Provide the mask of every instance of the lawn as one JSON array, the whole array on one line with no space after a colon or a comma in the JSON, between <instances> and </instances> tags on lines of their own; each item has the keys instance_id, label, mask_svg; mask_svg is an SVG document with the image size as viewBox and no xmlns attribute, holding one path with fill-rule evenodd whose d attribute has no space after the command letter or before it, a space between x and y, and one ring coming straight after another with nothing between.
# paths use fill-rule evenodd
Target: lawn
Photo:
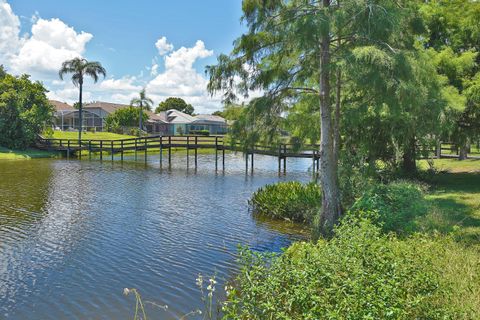
<instances>
[{"instance_id":1,"label":"lawn","mask_svg":"<svg viewBox=\"0 0 480 320\"><path fill-rule=\"evenodd\" d=\"M442 172L458 173L473 172L480 172L480 160L476 159L468 159L460 161L457 159L434 159L434 165L435 169ZM419 167L424 170L429 168L429 166L426 160L420 160L419 163Z\"/></svg>"},{"instance_id":2,"label":"lawn","mask_svg":"<svg viewBox=\"0 0 480 320\"><path fill-rule=\"evenodd\" d=\"M441 171L426 180L432 186L427 198L432 207L428 214L422 217L418 217L417 222L420 230L430 231L435 230L444 233L453 233L456 238L460 241L480 248L480 160L468 160L460 161L453 159L442 159L434 161L435 167ZM425 164L421 162L420 166L425 168Z\"/></svg>"},{"instance_id":3,"label":"lawn","mask_svg":"<svg viewBox=\"0 0 480 320\"><path fill-rule=\"evenodd\" d=\"M38 150L33 149L21 150L12 150L1 147L0 148L0 160L18 160L36 158L53 158L58 156L58 153Z\"/></svg>"},{"instance_id":4,"label":"lawn","mask_svg":"<svg viewBox=\"0 0 480 320\"><path fill-rule=\"evenodd\" d=\"M83 132L82 135L82 140L118 140L122 139L135 138L135 136L119 134L108 132L98 132L94 133L90 132ZM59 139L78 139L78 132L56 131L54 131L52 138Z\"/></svg>"}]
</instances>

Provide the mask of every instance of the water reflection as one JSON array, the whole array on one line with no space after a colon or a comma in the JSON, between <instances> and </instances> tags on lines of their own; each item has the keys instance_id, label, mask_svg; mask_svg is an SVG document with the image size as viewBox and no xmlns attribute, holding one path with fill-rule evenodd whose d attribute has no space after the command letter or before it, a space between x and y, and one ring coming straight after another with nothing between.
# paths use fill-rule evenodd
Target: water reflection
<instances>
[{"instance_id":1,"label":"water reflection","mask_svg":"<svg viewBox=\"0 0 480 320\"><path fill-rule=\"evenodd\" d=\"M277 251L302 235L302 230L292 224L252 218L247 207L247 201L253 191L264 184L287 179L309 180L309 174L305 172L309 162L289 161L287 176L278 177L275 160L259 157L255 159L255 175L245 175L243 159L239 156L228 155L226 172L216 171L213 156L203 155L199 157L198 168L186 170L186 156L180 155L175 157L170 169L160 169L158 157L149 157L146 162L131 162L44 160L13 162L0 162L0 318L19 319L37 318L42 319L115 319L128 317L132 310L132 301L121 294L124 287L137 287L146 299L169 305L169 313L156 309L148 310L154 319L169 319L202 306L195 284L196 274L216 274L219 279L229 278L236 266L235 255L238 244L250 245L253 249Z\"/></svg>"}]
</instances>

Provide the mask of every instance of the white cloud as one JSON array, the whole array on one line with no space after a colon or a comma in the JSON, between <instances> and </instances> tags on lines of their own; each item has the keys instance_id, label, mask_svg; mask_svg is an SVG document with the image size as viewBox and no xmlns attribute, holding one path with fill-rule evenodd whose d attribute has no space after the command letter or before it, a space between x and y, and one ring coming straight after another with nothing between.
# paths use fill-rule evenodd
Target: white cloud
<instances>
[{"instance_id":1,"label":"white cloud","mask_svg":"<svg viewBox=\"0 0 480 320\"><path fill-rule=\"evenodd\" d=\"M82 56L85 50L85 46L93 38L92 34L84 32L76 32L73 27L69 26L62 21L56 18L48 20L40 18L37 12L31 17L30 22L33 23L30 34L20 37L20 19L12 10L10 5L4 0L0 0L0 56L1 62L7 67L9 71L15 74L27 73L32 74L34 78L41 78L41 79L57 77L57 73L63 61L77 57Z\"/></svg>"},{"instance_id":2,"label":"white cloud","mask_svg":"<svg viewBox=\"0 0 480 320\"><path fill-rule=\"evenodd\" d=\"M151 70L151 76L156 76L158 74L158 70L159 66L158 63L153 63L153 64L150 70Z\"/></svg>"},{"instance_id":3,"label":"white cloud","mask_svg":"<svg viewBox=\"0 0 480 320\"><path fill-rule=\"evenodd\" d=\"M142 87L134 84L137 80L136 77L131 77L125 76L125 77L118 79L109 79L105 80L100 83L100 88L105 90L124 91L136 91L141 90Z\"/></svg>"},{"instance_id":4,"label":"white cloud","mask_svg":"<svg viewBox=\"0 0 480 320\"><path fill-rule=\"evenodd\" d=\"M72 85L68 84L65 87L57 90L53 90L47 93L47 97L52 100L56 100L69 103L72 104L78 101L79 91L80 90ZM84 102L93 100L92 99L92 95L90 91L84 91L82 95L83 99Z\"/></svg>"},{"instance_id":5,"label":"white cloud","mask_svg":"<svg viewBox=\"0 0 480 320\"><path fill-rule=\"evenodd\" d=\"M56 75L63 61L77 57L82 56L85 50L85 45L93 38L92 34L83 32L77 33L74 29L58 19L47 20L39 18L32 27L31 36L25 39L18 53L13 56L10 61L10 66L14 73L28 73L39 74L52 77Z\"/></svg>"},{"instance_id":6,"label":"white cloud","mask_svg":"<svg viewBox=\"0 0 480 320\"><path fill-rule=\"evenodd\" d=\"M204 94L206 90L207 79L196 71L193 66L197 59L209 57L213 55L213 51L206 49L204 43L198 40L193 48L188 48L182 47L165 57L165 71L157 76L148 84L147 89L150 92L158 95L175 96L194 96Z\"/></svg>"},{"instance_id":7,"label":"white cloud","mask_svg":"<svg viewBox=\"0 0 480 320\"><path fill-rule=\"evenodd\" d=\"M18 17L13 12L10 5L3 0L0 0L0 59L1 63L5 63L9 62L14 54L18 51L22 44L22 40L19 36L20 30L20 21Z\"/></svg>"},{"instance_id":8,"label":"white cloud","mask_svg":"<svg viewBox=\"0 0 480 320\"><path fill-rule=\"evenodd\" d=\"M213 51L206 48L203 41L198 40L193 47L182 47L172 52L164 57L165 70L161 73L155 76L147 85L147 92L157 103L172 96L181 98L195 107L196 112L205 113L213 112L221 107L221 99L219 96L211 97L207 90L208 79L194 68L194 64L200 59L204 59L213 55Z\"/></svg>"},{"instance_id":9,"label":"white cloud","mask_svg":"<svg viewBox=\"0 0 480 320\"><path fill-rule=\"evenodd\" d=\"M167 38L164 36L163 35L155 44L155 45L158 50L160 56L162 56L166 54L174 49L174 46L171 44L167 42Z\"/></svg>"}]
</instances>

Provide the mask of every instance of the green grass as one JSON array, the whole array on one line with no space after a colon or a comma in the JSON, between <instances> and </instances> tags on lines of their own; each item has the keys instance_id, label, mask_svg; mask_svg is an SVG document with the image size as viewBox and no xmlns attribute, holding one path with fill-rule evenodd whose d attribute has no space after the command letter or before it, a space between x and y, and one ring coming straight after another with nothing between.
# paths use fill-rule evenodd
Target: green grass
<instances>
[{"instance_id":1,"label":"green grass","mask_svg":"<svg viewBox=\"0 0 480 320\"><path fill-rule=\"evenodd\" d=\"M83 132L82 135L82 140L117 140L124 139L135 138L135 136L119 134L108 132L98 132L94 133L88 132ZM55 131L54 130L52 138L59 139L78 139L78 132Z\"/></svg>"},{"instance_id":2,"label":"green grass","mask_svg":"<svg viewBox=\"0 0 480 320\"><path fill-rule=\"evenodd\" d=\"M439 171L445 171L453 173L480 172L480 160L474 159L468 159L460 161L457 159L434 159L434 165L435 169ZM425 170L429 168L429 166L426 160L422 160L418 162L418 164L420 169Z\"/></svg>"},{"instance_id":3,"label":"green grass","mask_svg":"<svg viewBox=\"0 0 480 320\"><path fill-rule=\"evenodd\" d=\"M438 231L442 233L453 233L456 239L466 244L475 246L480 248L480 160L468 160L460 161L453 159L441 159L435 161L435 167L443 171L434 175L426 181L431 185L431 191L426 195L431 207L428 214L417 218L417 224L420 231Z\"/></svg>"},{"instance_id":4,"label":"green grass","mask_svg":"<svg viewBox=\"0 0 480 320\"><path fill-rule=\"evenodd\" d=\"M12 150L0 147L0 160L25 160L35 158L53 158L58 156L58 153L38 150L33 149L21 150Z\"/></svg>"}]
</instances>

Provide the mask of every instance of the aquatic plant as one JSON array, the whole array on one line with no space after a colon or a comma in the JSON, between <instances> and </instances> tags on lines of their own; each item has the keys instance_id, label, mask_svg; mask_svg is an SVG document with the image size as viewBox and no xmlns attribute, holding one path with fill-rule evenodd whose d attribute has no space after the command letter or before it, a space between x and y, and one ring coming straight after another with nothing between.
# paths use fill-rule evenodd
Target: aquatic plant
<instances>
[{"instance_id":1,"label":"aquatic plant","mask_svg":"<svg viewBox=\"0 0 480 320\"><path fill-rule=\"evenodd\" d=\"M270 184L258 189L253 195L249 202L250 206L252 207L253 213L281 219L310 224L313 220L321 205L321 191L319 186L315 183L304 184L294 181L282 182L274 184Z\"/></svg>"}]
</instances>

